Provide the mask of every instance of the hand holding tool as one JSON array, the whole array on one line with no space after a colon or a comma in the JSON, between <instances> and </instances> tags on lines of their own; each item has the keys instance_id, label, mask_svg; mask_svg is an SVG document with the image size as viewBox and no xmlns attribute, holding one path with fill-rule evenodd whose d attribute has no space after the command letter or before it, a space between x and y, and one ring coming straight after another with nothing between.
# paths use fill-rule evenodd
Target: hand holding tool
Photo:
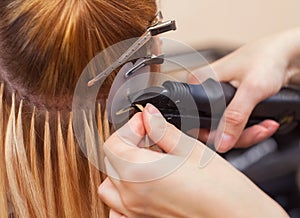
<instances>
[{"instance_id":1,"label":"hand holding tool","mask_svg":"<svg viewBox=\"0 0 300 218\"><path fill-rule=\"evenodd\" d=\"M178 82L167 81L161 86L150 87L128 96L131 108L138 110L137 104L144 106L149 102L159 109L166 120L182 130L187 130L195 128L202 128L215 129L226 107L230 102L234 96L236 89L230 83L220 83L212 79L209 79L198 85L194 85ZM287 132L297 126L300 120L300 90L291 88L283 88L275 95L263 101L256 106L251 115L247 125L251 125L256 124L266 119L273 119L281 124L280 131Z\"/></svg>"}]
</instances>

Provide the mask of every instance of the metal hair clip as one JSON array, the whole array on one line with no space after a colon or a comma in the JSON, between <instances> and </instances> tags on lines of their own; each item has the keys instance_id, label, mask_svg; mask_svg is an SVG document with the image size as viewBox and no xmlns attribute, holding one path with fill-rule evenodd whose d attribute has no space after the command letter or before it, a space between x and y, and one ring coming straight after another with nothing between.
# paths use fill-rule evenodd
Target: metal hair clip
<instances>
[{"instance_id":1,"label":"metal hair clip","mask_svg":"<svg viewBox=\"0 0 300 218\"><path fill-rule=\"evenodd\" d=\"M159 12L153 22L151 26L147 28L146 32L132 45L113 63L103 71L95 77L88 82L88 86L93 86L95 83L103 78L107 77L110 73L123 64L135 53L148 42L151 38L153 36L166 32L173 30L176 30L176 25L175 20L168 21L164 22L161 21L162 17L161 13Z\"/></svg>"},{"instance_id":2,"label":"metal hair clip","mask_svg":"<svg viewBox=\"0 0 300 218\"><path fill-rule=\"evenodd\" d=\"M124 74L124 77L127 78L133 74L133 73L142 68L149 65L156 64L162 64L164 61L164 56L163 54L158 56L154 55L150 56L151 57L146 57L144 60L139 63L135 65Z\"/></svg>"}]
</instances>

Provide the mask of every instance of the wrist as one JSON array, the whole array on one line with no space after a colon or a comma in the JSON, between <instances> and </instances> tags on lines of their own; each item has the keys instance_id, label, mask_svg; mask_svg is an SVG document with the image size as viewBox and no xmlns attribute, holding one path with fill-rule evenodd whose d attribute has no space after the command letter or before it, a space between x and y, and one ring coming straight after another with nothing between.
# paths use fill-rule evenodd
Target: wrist
<instances>
[{"instance_id":1,"label":"wrist","mask_svg":"<svg viewBox=\"0 0 300 218\"><path fill-rule=\"evenodd\" d=\"M297 28L289 30L283 32L278 35L280 42L282 46L282 51L279 52L285 52L285 58L290 61L289 62L300 56L300 28Z\"/></svg>"},{"instance_id":2,"label":"wrist","mask_svg":"<svg viewBox=\"0 0 300 218\"><path fill-rule=\"evenodd\" d=\"M281 45L278 50L282 55L282 59L286 60L286 65L285 84L295 84L299 85L300 83L300 28L296 28L294 29L288 30L276 35L278 42Z\"/></svg>"},{"instance_id":3,"label":"wrist","mask_svg":"<svg viewBox=\"0 0 300 218\"><path fill-rule=\"evenodd\" d=\"M296 57L293 61L291 61L287 69L287 84L290 85L294 85L299 86L300 84L300 55L297 59Z\"/></svg>"}]
</instances>

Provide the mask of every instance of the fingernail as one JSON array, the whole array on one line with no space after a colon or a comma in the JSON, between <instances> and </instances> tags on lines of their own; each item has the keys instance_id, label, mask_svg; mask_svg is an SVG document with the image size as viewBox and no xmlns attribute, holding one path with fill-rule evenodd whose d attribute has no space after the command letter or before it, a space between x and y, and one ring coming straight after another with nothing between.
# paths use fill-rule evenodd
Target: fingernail
<instances>
[{"instance_id":1,"label":"fingernail","mask_svg":"<svg viewBox=\"0 0 300 218\"><path fill-rule=\"evenodd\" d=\"M148 124L146 126L147 132L151 139L154 143L155 145L158 141L162 140L161 139L164 135L166 131L167 125L165 118L163 116L157 108L150 104L147 104L145 108L150 115L147 116L147 122Z\"/></svg>"},{"instance_id":2,"label":"fingernail","mask_svg":"<svg viewBox=\"0 0 300 218\"><path fill-rule=\"evenodd\" d=\"M224 152L228 151L231 147L232 145L233 137L227 134L223 133L221 136L221 137L218 143L217 144L217 145L216 149L220 152Z\"/></svg>"},{"instance_id":3,"label":"fingernail","mask_svg":"<svg viewBox=\"0 0 300 218\"><path fill-rule=\"evenodd\" d=\"M154 115L161 115L160 111L155 107L151 104L148 103L145 108L146 108L149 113L149 114Z\"/></svg>"},{"instance_id":4,"label":"fingernail","mask_svg":"<svg viewBox=\"0 0 300 218\"><path fill-rule=\"evenodd\" d=\"M277 129L278 129L279 125L277 122L276 123L272 123L274 124L267 127L267 129L271 131L273 131Z\"/></svg>"}]
</instances>

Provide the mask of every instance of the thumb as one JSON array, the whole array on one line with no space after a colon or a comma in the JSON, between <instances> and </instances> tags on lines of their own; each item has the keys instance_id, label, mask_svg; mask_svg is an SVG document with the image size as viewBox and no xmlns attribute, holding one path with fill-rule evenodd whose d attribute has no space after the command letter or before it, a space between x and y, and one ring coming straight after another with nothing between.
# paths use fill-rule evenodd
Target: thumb
<instances>
[{"instance_id":1,"label":"thumb","mask_svg":"<svg viewBox=\"0 0 300 218\"><path fill-rule=\"evenodd\" d=\"M174 126L166 121L157 108L150 104L147 104L143 113L144 126L147 134L153 142L166 152L170 154L176 154L174 155L184 156L189 154L193 148L194 145L196 145L197 141L186 135Z\"/></svg>"},{"instance_id":2,"label":"thumb","mask_svg":"<svg viewBox=\"0 0 300 218\"><path fill-rule=\"evenodd\" d=\"M257 103L257 100L249 98L249 93L247 93L247 89L243 89L241 86L237 91L234 97L226 109L220 122L218 128L215 141L215 146L218 152L225 152L231 149L235 144L238 140L244 129L248 120L253 109Z\"/></svg>"}]
</instances>

